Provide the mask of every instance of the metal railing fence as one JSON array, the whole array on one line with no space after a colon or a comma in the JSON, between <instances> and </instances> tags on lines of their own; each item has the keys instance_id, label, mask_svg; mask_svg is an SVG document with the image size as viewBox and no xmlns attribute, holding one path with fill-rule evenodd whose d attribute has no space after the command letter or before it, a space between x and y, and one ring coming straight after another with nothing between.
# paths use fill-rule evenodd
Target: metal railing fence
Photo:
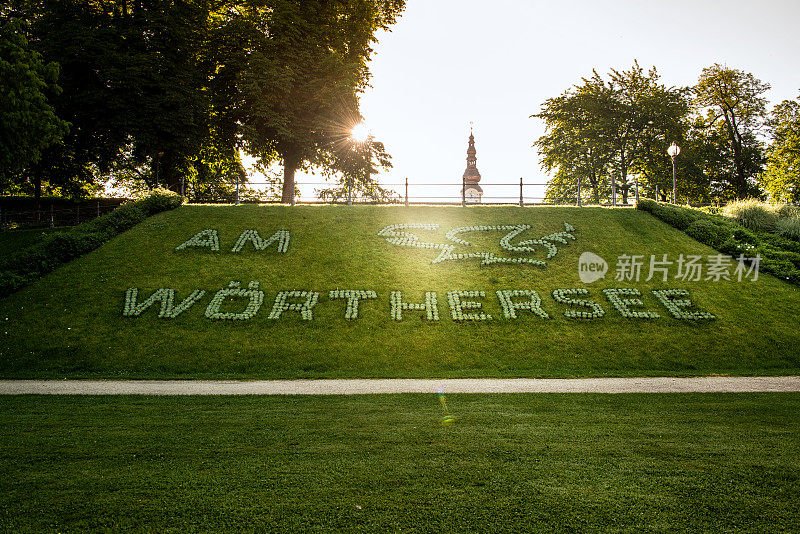
<instances>
[{"instance_id":1,"label":"metal railing fence","mask_svg":"<svg viewBox=\"0 0 800 534\"><path fill-rule=\"evenodd\" d=\"M348 190L347 185L342 192L342 184L333 184L329 182L295 182L298 188L318 187L326 189L339 188L342 197L330 200L316 198L310 199L305 195L292 199L292 204L298 202L304 204L346 204L350 203L367 204L424 205L428 204L445 205L517 205L521 206L538 205L558 205L571 204L576 205L631 206L636 195L632 190L627 196L628 203L621 202L621 194L613 194L597 203L582 199L582 186L584 194L590 191L589 187L576 183L570 187L573 193L566 192L557 198L550 198L532 193L531 188L550 186L548 182L525 182L521 177L518 182L507 182L478 184L484 190L492 194L483 194L478 198L467 196L464 191L469 184L454 182L411 182L407 179L403 182L379 183L380 187L393 193L392 199L378 200L358 196L358 191ZM276 187L274 182L249 182L240 185L237 180L235 187L221 193L206 192L188 202L205 203L281 203L280 198L254 198L260 186ZM452 194L443 194L447 190L455 192Z\"/></svg>"},{"instance_id":2,"label":"metal railing fence","mask_svg":"<svg viewBox=\"0 0 800 534\"><path fill-rule=\"evenodd\" d=\"M36 209L0 206L0 229L21 228L48 228L72 226L89 221L113 211L122 203L118 202L109 203L98 200L76 204L68 207L62 205L57 207L52 203Z\"/></svg>"}]
</instances>

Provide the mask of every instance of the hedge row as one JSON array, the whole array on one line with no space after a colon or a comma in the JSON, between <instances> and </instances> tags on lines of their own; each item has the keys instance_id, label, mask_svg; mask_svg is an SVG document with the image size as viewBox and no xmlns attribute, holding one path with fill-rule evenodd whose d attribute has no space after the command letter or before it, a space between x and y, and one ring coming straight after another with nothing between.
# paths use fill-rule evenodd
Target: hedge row
<instances>
[{"instance_id":1,"label":"hedge row","mask_svg":"<svg viewBox=\"0 0 800 534\"><path fill-rule=\"evenodd\" d=\"M640 201L635 208L648 212L670 225L683 231L695 239L723 253L736 258L742 255L748 257L761 256L760 272L766 272L800 286L800 241L767 232L751 230L726 217L709 213L695 209L667 204L646 199Z\"/></svg>"},{"instance_id":2,"label":"hedge row","mask_svg":"<svg viewBox=\"0 0 800 534\"><path fill-rule=\"evenodd\" d=\"M22 288L61 265L97 248L105 242L141 222L151 215L178 207L182 202L182 198L176 193L162 189L152 191L147 197L140 200L124 204L111 213L74 227L67 231L54 233L34 245L11 254L0 260L0 297L6 296Z\"/></svg>"}]
</instances>

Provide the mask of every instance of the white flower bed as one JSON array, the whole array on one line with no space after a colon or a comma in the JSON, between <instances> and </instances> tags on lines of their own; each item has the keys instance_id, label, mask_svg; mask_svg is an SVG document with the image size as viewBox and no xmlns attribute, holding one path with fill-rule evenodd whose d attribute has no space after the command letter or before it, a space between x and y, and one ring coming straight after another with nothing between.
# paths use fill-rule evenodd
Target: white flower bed
<instances>
[{"instance_id":1,"label":"white flower bed","mask_svg":"<svg viewBox=\"0 0 800 534\"><path fill-rule=\"evenodd\" d=\"M189 239L175 248L175 250L183 250L189 247L195 247L208 248L213 251L219 251L219 237L216 229L207 229L199 232Z\"/></svg>"},{"instance_id":2,"label":"white flower bed","mask_svg":"<svg viewBox=\"0 0 800 534\"><path fill-rule=\"evenodd\" d=\"M195 290L181 302L176 306L174 305L175 295L175 290L162 288L157 290L147 299L141 303L137 303L138 292L138 288L128 288L126 291L123 315L131 317L139 316L156 302L160 302L160 307L158 316L162 318L174 318L187 310L201 298L206 292L202 290Z\"/></svg>"},{"instance_id":3,"label":"white flower bed","mask_svg":"<svg viewBox=\"0 0 800 534\"><path fill-rule=\"evenodd\" d=\"M214 320L249 320L256 316L266 298L257 281L250 282L245 290L238 281L230 281L227 287L216 292L205 310L205 317ZM173 319L187 311L207 293L203 290L195 290L176 304L176 290L167 288L155 289L145 300L139 301L139 288L128 288L125 292L125 299L122 313L123 317L137 317L158 303L158 318ZM651 291L656 301L665 307L673 318L694 321L717 319L714 314L696 308L689 299L690 293L684 289L660 289ZM564 317L579 319L600 319L606 312L600 304L588 298L575 298L589 295L589 290L584 288L554 289L552 295L554 301L572 307L563 312ZM496 296L506 319L517 319L517 310L527 310L539 317L549 319L548 313L543 309L540 295L535 290L496 290ZM285 311L299 312L303 320L313 320L313 310L319 299L319 293L312 291L280 291L277 295L268 319L279 319ZM482 312L482 303L475 299L487 297L485 291L448 291L447 298L453 321L477 321L492 320L492 315ZM661 316L655 311L631 309L644 306L639 289L631 288L602 289L609 302L622 317L634 319L655 319ZM437 292L424 292L424 302L404 302L402 291L390 291L391 319L402 322L404 311L425 311L428 321L439 321ZM347 301L345 320L358 319L360 301L379 298L374 290L336 290L327 292L329 300L343 299ZM238 300L240 309L244 303L244 308L241 312L222 311L223 307L235 305ZM479 313L467 313L475 309Z\"/></svg>"},{"instance_id":4,"label":"white flower bed","mask_svg":"<svg viewBox=\"0 0 800 534\"><path fill-rule=\"evenodd\" d=\"M705 311L699 310L686 310L693 307L693 303L688 299L689 295L689 291L684 289L662 289L660 290L651 290L651 292L667 309L675 318L680 319L693 321L717 319L715 315ZM678 297L688 297L682 299Z\"/></svg>"},{"instance_id":5,"label":"white flower bed","mask_svg":"<svg viewBox=\"0 0 800 534\"><path fill-rule=\"evenodd\" d=\"M534 314L545 319L549 319L549 315L541 308L541 299L537 292L532 290L500 290L496 292L506 319L517 319L516 310L521 309L529 310ZM518 302L514 302L513 297L527 297L527 301Z\"/></svg>"},{"instance_id":6,"label":"white flower bed","mask_svg":"<svg viewBox=\"0 0 800 534\"><path fill-rule=\"evenodd\" d=\"M628 318L647 319L660 317L659 313L652 311L633 311L628 306L644 306L644 303L638 298L621 298L624 296L637 297L642 296L638 289L631 288L616 288L612 289L604 289L603 292L614 307L623 317Z\"/></svg>"},{"instance_id":7,"label":"white flower bed","mask_svg":"<svg viewBox=\"0 0 800 534\"><path fill-rule=\"evenodd\" d=\"M329 300L340 299L347 299L347 306L345 316L346 319L355 319L358 317L359 305L359 301L363 299L376 299L377 295L375 291L369 290L331 290L329 293Z\"/></svg>"},{"instance_id":8,"label":"white flower bed","mask_svg":"<svg viewBox=\"0 0 800 534\"><path fill-rule=\"evenodd\" d=\"M263 303L264 295L263 291L259 290L259 282L250 282L247 289L240 288L240 282L235 281L231 281L226 289L222 289L215 294L205 311L205 316L214 320L246 320L250 319L256 315ZM225 302L234 300L235 299L248 299L247 305L243 311L238 313L226 312L221 312L220 309Z\"/></svg>"},{"instance_id":9,"label":"white flower bed","mask_svg":"<svg viewBox=\"0 0 800 534\"><path fill-rule=\"evenodd\" d=\"M450 307L453 320L460 321L471 320L480 321L493 319L491 315L482 313L472 314L463 313L463 309L481 309L482 303L477 301L461 300L463 298L468 298L485 297L485 291L449 291L447 294L448 302Z\"/></svg>"},{"instance_id":10,"label":"white flower bed","mask_svg":"<svg viewBox=\"0 0 800 534\"><path fill-rule=\"evenodd\" d=\"M294 290L292 291L280 291L277 295L272 309L267 319L279 319L283 312L288 311L296 311L300 313L303 320L313 320L313 308L317 303L319 296L319 292ZM301 303L291 303L287 302L287 298L305 298L305 302Z\"/></svg>"},{"instance_id":11,"label":"white flower bed","mask_svg":"<svg viewBox=\"0 0 800 534\"><path fill-rule=\"evenodd\" d=\"M416 234L401 230L412 229L434 230L440 227L436 224L414 223L390 225L379 231L378 235L385 238L392 245L431 249L436 249L442 251L431 262L435 264L450 260L462 260L476 258L482 259L481 265L489 265L498 263L513 264L529 264L541 266L546 266L546 262L540 259L513 257L502 257L490 252L454 253L454 245L422 241ZM532 227L526 224L512 225L487 225L460 227L449 230L445 235L446 239L461 246L471 246L471 243L458 235L469 232L508 231L499 241L501 248L517 253L531 253L537 250L529 245L539 245L547 250L547 259L554 257L557 253L558 249L554 242L566 244L568 239L575 239L573 234L575 228L564 222L564 231L550 234L539 239L525 240L514 245L510 241Z\"/></svg>"},{"instance_id":12,"label":"white flower bed","mask_svg":"<svg viewBox=\"0 0 800 534\"><path fill-rule=\"evenodd\" d=\"M425 303L416 303L404 302L400 291L392 291L390 295L391 315L392 319L398 321L402 321L403 317L403 310L426 311L427 320L432 321L438 321L439 319L437 300L437 292L425 292Z\"/></svg>"},{"instance_id":13,"label":"white flower bed","mask_svg":"<svg viewBox=\"0 0 800 534\"><path fill-rule=\"evenodd\" d=\"M588 308L593 311L582 311L571 309L565 310L563 314L565 317L581 319L594 319L603 317L605 312L599 304L591 300L572 298L577 295L586 295L590 292L584 288L578 288L574 289L555 289L552 294L555 301L563 304Z\"/></svg>"},{"instance_id":14,"label":"white flower bed","mask_svg":"<svg viewBox=\"0 0 800 534\"><path fill-rule=\"evenodd\" d=\"M239 237L231 252L240 252L247 242L251 242L257 251L265 250L273 243L277 242L277 252L282 253L286 253L289 247L290 233L286 230L279 230L272 235L269 239L263 240L260 236L257 230L252 229L250 230L245 230Z\"/></svg>"},{"instance_id":15,"label":"white flower bed","mask_svg":"<svg viewBox=\"0 0 800 534\"><path fill-rule=\"evenodd\" d=\"M266 240L262 239L257 230L251 229L243 231L240 235L231 251L235 253L240 252L248 242L251 242L257 251L265 250L274 243L277 243L277 251L280 253L286 253L289 247L290 235L289 231L285 230L279 230ZM214 229L207 229L199 232L189 239L175 248L175 251L184 250L190 247L207 248L215 252L220 250L218 231Z\"/></svg>"}]
</instances>

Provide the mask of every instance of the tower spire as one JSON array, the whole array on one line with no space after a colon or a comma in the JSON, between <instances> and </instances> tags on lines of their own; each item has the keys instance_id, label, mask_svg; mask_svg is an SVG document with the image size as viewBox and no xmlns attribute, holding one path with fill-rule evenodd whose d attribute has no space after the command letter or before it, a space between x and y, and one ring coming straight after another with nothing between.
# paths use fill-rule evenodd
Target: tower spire
<instances>
[{"instance_id":1,"label":"tower spire","mask_svg":"<svg viewBox=\"0 0 800 534\"><path fill-rule=\"evenodd\" d=\"M478 184L481 178L480 173L477 168L477 164L476 151L473 130L473 124L470 120L470 134L468 142L467 157L467 166L463 174L462 179L464 185L463 190L464 199L470 199L470 202L480 202L483 191Z\"/></svg>"}]
</instances>

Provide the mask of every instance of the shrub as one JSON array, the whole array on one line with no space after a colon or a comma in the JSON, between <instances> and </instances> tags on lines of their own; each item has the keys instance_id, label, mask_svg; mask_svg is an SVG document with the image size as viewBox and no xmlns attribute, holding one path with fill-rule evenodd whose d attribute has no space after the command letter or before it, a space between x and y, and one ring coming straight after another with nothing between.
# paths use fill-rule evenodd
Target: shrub
<instances>
[{"instance_id":1,"label":"shrub","mask_svg":"<svg viewBox=\"0 0 800 534\"><path fill-rule=\"evenodd\" d=\"M779 204L776 210L780 218L800 218L800 206L796 206L791 204L783 203Z\"/></svg>"},{"instance_id":2,"label":"shrub","mask_svg":"<svg viewBox=\"0 0 800 534\"><path fill-rule=\"evenodd\" d=\"M111 213L75 227L68 231L53 234L32 246L5 257L0 270L0 297L14 292L61 265L97 248L106 241L143 221L149 216L159 212L178 207L182 201L180 196L172 192L164 190L155 190L141 200L124 204Z\"/></svg>"},{"instance_id":3,"label":"shrub","mask_svg":"<svg viewBox=\"0 0 800 534\"><path fill-rule=\"evenodd\" d=\"M717 248L725 242L731 237L732 231L725 226L719 225L707 219L699 219L691 223L686 229L686 233L698 241L714 248Z\"/></svg>"},{"instance_id":4,"label":"shrub","mask_svg":"<svg viewBox=\"0 0 800 534\"><path fill-rule=\"evenodd\" d=\"M776 233L780 236L789 238L795 240L800 241L800 217L785 217L787 218L782 218L777 221Z\"/></svg>"},{"instance_id":5,"label":"shrub","mask_svg":"<svg viewBox=\"0 0 800 534\"><path fill-rule=\"evenodd\" d=\"M791 283L800 285L800 241L790 238L788 229L783 236L761 230L750 229L734 221L694 209L689 209L645 200L637 204L637 209L650 212L656 217L678 228L683 229L687 234L727 255L737 258L740 256L751 257L761 254L761 270ZM772 210L772 215L776 221L793 221L793 218L778 219L778 209L757 201L749 201L756 204L756 211ZM788 222L784 222L787 228L795 228Z\"/></svg>"},{"instance_id":6,"label":"shrub","mask_svg":"<svg viewBox=\"0 0 800 534\"><path fill-rule=\"evenodd\" d=\"M775 207L771 205L756 199L746 199L729 203L723 210L723 214L732 218L742 225L753 230L770 232L775 230L779 217Z\"/></svg>"},{"instance_id":7,"label":"shrub","mask_svg":"<svg viewBox=\"0 0 800 534\"><path fill-rule=\"evenodd\" d=\"M658 206L657 202L653 200L649 199L640 199L636 205L636 209L649 212L652 212L654 208Z\"/></svg>"},{"instance_id":8,"label":"shrub","mask_svg":"<svg viewBox=\"0 0 800 534\"><path fill-rule=\"evenodd\" d=\"M149 216L163 211L167 211L178 207L182 204L183 199L179 194L167 189L160 188L149 191L149 194L135 203Z\"/></svg>"},{"instance_id":9,"label":"shrub","mask_svg":"<svg viewBox=\"0 0 800 534\"><path fill-rule=\"evenodd\" d=\"M681 230L686 230L691 223L694 222L694 218L684 211L674 207L662 205L658 205L654 213L665 222Z\"/></svg>"}]
</instances>

